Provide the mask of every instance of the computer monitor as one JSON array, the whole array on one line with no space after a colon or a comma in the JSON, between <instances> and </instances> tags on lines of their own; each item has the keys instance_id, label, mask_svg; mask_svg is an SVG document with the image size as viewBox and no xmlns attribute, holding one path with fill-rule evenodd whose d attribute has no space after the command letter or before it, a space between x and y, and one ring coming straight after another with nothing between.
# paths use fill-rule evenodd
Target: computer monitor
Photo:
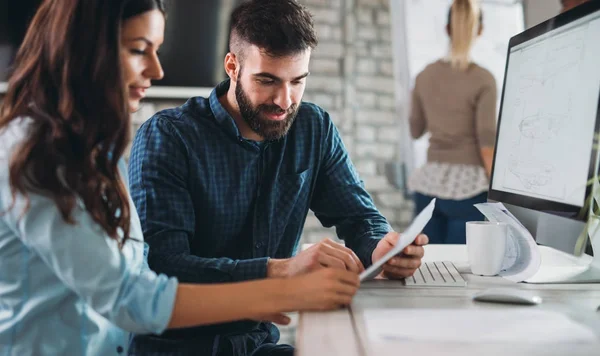
<instances>
[{"instance_id":1,"label":"computer monitor","mask_svg":"<svg viewBox=\"0 0 600 356\"><path fill-rule=\"evenodd\" d=\"M600 125L600 1L593 1L571 10L511 38L509 45L501 102L494 159L488 200L501 202L524 224L539 244L577 255L583 249L576 249L577 242L588 221L590 206L587 200L591 195L595 184L590 184L598 174L598 136ZM600 249L596 249L596 256L600 255Z\"/></svg>"}]
</instances>

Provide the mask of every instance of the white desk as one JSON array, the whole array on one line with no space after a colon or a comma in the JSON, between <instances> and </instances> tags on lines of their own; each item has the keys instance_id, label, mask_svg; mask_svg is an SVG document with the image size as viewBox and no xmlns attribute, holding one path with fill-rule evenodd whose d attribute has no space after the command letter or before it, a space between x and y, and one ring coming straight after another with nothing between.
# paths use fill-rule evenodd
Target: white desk
<instances>
[{"instance_id":1,"label":"white desk","mask_svg":"<svg viewBox=\"0 0 600 356\"><path fill-rule=\"evenodd\" d=\"M353 356L396 355L523 355L531 356L540 355L600 355L600 312L595 311L600 303L600 284L555 284L537 285L520 283L516 284L500 277L483 277L472 275L468 265L465 245L430 245L426 247L425 261L452 260L467 282L467 288L458 288L406 287L397 281L381 280L368 282L363 285L356 296L350 309L327 312L300 313L296 339L297 355L304 356L336 355ZM367 308L443 308L448 309L515 308L541 308L560 312L590 327L598 336L598 343L590 344L497 344L422 343L401 341L370 342L367 337L362 312ZM532 307L473 302L470 297L478 291L489 287L504 285L516 286L520 288L538 290L544 301L541 305Z\"/></svg>"}]
</instances>

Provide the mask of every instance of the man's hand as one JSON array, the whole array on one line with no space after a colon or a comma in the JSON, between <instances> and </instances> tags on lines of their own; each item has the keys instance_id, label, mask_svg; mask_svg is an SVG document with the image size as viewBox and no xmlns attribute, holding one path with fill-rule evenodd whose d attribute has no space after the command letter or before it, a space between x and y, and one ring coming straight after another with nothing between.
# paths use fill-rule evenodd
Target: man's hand
<instances>
[{"instance_id":1,"label":"man's hand","mask_svg":"<svg viewBox=\"0 0 600 356\"><path fill-rule=\"evenodd\" d=\"M351 271L358 274L362 272L364 268L360 260L353 251L329 239L325 239L304 251L302 251L296 256L289 259L270 259L267 269L267 277L290 277L314 271L321 268L334 268Z\"/></svg>"},{"instance_id":2,"label":"man's hand","mask_svg":"<svg viewBox=\"0 0 600 356\"><path fill-rule=\"evenodd\" d=\"M422 246L426 245L429 241L427 236L422 234L417 237L413 243L405 248L400 255L393 257L383 265L383 275L390 279L399 279L408 277L413 275L415 271L421 266L421 260L424 255L424 249ZM373 263L380 259L392 249L396 244L400 236L398 232L390 232L380 241L373 252L372 257Z\"/></svg>"}]
</instances>

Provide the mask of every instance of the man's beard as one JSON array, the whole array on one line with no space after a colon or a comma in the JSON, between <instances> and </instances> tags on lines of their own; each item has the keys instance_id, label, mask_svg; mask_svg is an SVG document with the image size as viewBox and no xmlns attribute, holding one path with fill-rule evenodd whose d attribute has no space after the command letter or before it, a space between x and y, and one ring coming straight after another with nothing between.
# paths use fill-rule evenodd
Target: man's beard
<instances>
[{"instance_id":1,"label":"man's beard","mask_svg":"<svg viewBox=\"0 0 600 356\"><path fill-rule=\"evenodd\" d=\"M287 110L285 119L278 121L264 117L261 113L271 113L280 114L285 111L277 105L271 105L261 104L254 108L242 87L241 82L238 77L235 93L240 112L242 117L252 130L264 139L268 141L277 140L286 135L295 120L298 111L298 107L295 103Z\"/></svg>"}]
</instances>

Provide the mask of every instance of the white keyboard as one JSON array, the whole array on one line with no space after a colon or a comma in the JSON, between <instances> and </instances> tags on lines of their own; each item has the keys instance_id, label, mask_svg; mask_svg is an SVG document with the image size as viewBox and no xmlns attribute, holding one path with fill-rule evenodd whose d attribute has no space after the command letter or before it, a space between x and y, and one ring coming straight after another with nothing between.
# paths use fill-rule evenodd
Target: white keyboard
<instances>
[{"instance_id":1,"label":"white keyboard","mask_svg":"<svg viewBox=\"0 0 600 356\"><path fill-rule=\"evenodd\" d=\"M434 262L424 262L419 269L415 272L413 276L405 279L406 286L416 286L420 287L424 286L447 287L466 287L466 282L460 274L452 262L446 261L436 261Z\"/></svg>"}]
</instances>

